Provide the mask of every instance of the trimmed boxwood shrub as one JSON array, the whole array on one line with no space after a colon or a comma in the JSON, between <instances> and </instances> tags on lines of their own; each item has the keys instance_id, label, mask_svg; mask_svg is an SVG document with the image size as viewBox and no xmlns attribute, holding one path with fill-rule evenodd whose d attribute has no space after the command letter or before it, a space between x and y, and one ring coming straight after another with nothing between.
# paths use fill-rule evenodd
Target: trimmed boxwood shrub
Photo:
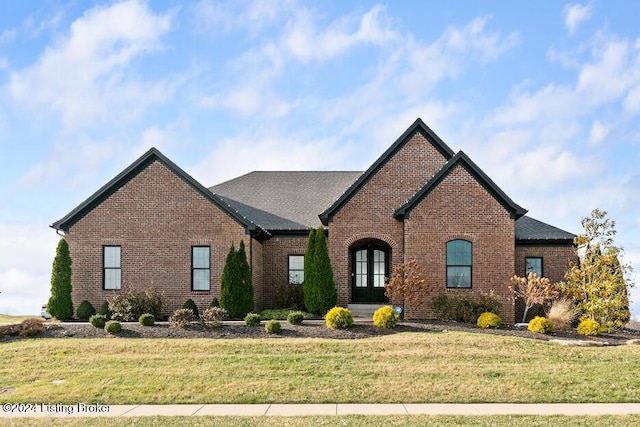
<instances>
[{"instance_id":1,"label":"trimmed boxwood shrub","mask_svg":"<svg viewBox=\"0 0 640 427\"><path fill-rule=\"evenodd\" d=\"M326 326L333 329L345 329L351 327L353 324L353 318L352 314L348 309L341 307L336 306L327 312L325 319Z\"/></svg>"},{"instance_id":2,"label":"trimmed boxwood shrub","mask_svg":"<svg viewBox=\"0 0 640 427\"><path fill-rule=\"evenodd\" d=\"M107 321L107 317L101 314L97 314L92 316L89 319L90 324L96 328L100 329L104 328Z\"/></svg>"},{"instance_id":3,"label":"trimmed boxwood shrub","mask_svg":"<svg viewBox=\"0 0 640 427\"><path fill-rule=\"evenodd\" d=\"M287 316L287 322L294 325L298 325L303 323L304 317L304 313L300 311L292 311L294 312L290 312Z\"/></svg>"},{"instance_id":4,"label":"trimmed boxwood shrub","mask_svg":"<svg viewBox=\"0 0 640 427\"><path fill-rule=\"evenodd\" d=\"M122 326L121 326L120 322L119 322L115 320L111 320L107 322L106 323L104 327L105 332L112 335L116 334L122 330Z\"/></svg>"},{"instance_id":5,"label":"trimmed boxwood shrub","mask_svg":"<svg viewBox=\"0 0 640 427\"><path fill-rule=\"evenodd\" d=\"M139 321L140 325L145 326L153 326L155 322L155 318L152 314L148 313L144 313L146 314L142 314L139 318Z\"/></svg>"},{"instance_id":6,"label":"trimmed boxwood shrub","mask_svg":"<svg viewBox=\"0 0 640 427\"><path fill-rule=\"evenodd\" d=\"M477 324L478 327L484 329L491 328L498 329L501 325L501 319L496 313L485 312L478 317Z\"/></svg>"},{"instance_id":7,"label":"trimmed boxwood shrub","mask_svg":"<svg viewBox=\"0 0 640 427\"><path fill-rule=\"evenodd\" d=\"M281 329L281 325L280 322L274 319L270 319L272 320L267 321L265 325L265 331L270 334L276 334L280 333Z\"/></svg>"},{"instance_id":8,"label":"trimmed boxwood shrub","mask_svg":"<svg viewBox=\"0 0 640 427\"><path fill-rule=\"evenodd\" d=\"M97 314L100 314L106 317L107 320L110 320L112 316L112 312L109 308L109 303L108 301L104 301L100 308L97 312Z\"/></svg>"},{"instance_id":9,"label":"trimmed boxwood shrub","mask_svg":"<svg viewBox=\"0 0 640 427\"><path fill-rule=\"evenodd\" d=\"M585 319L580 322L577 328L577 333L581 335L590 336L598 336L601 332L602 329L600 324L596 321L591 319Z\"/></svg>"},{"instance_id":10,"label":"trimmed boxwood shrub","mask_svg":"<svg viewBox=\"0 0 640 427\"><path fill-rule=\"evenodd\" d=\"M396 327L399 322L400 318L399 314L390 306L384 306L375 311L373 318L373 324L378 328L384 328L391 329Z\"/></svg>"},{"instance_id":11,"label":"trimmed boxwood shrub","mask_svg":"<svg viewBox=\"0 0 640 427\"><path fill-rule=\"evenodd\" d=\"M76 313L78 318L84 320L88 320L91 316L96 314L96 311L92 304L88 301L87 300L83 300L78 307Z\"/></svg>"},{"instance_id":12,"label":"trimmed boxwood shrub","mask_svg":"<svg viewBox=\"0 0 640 427\"><path fill-rule=\"evenodd\" d=\"M220 307L219 299L214 297L209 305L210 308L216 307Z\"/></svg>"},{"instance_id":13,"label":"trimmed boxwood shrub","mask_svg":"<svg viewBox=\"0 0 640 427\"><path fill-rule=\"evenodd\" d=\"M191 299L187 299L183 305L182 309L191 309L193 313L193 314L196 318L199 317L199 313L198 308L195 302Z\"/></svg>"},{"instance_id":14,"label":"trimmed boxwood shrub","mask_svg":"<svg viewBox=\"0 0 640 427\"><path fill-rule=\"evenodd\" d=\"M247 326L259 326L261 321L261 318L259 314L255 313L249 313L245 316L244 320Z\"/></svg>"},{"instance_id":15,"label":"trimmed boxwood shrub","mask_svg":"<svg viewBox=\"0 0 640 427\"><path fill-rule=\"evenodd\" d=\"M545 317L536 316L530 321L528 326L528 330L535 333L545 334L551 332L553 329L551 321Z\"/></svg>"}]
</instances>

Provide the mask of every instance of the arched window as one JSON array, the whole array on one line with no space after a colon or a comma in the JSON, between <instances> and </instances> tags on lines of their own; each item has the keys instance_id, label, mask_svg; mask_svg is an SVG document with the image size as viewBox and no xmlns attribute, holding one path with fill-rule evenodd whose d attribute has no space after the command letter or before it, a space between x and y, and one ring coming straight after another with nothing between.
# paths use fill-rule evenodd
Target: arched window
<instances>
[{"instance_id":1,"label":"arched window","mask_svg":"<svg viewBox=\"0 0 640 427\"><path fill-rule=\"evenodd\" d=\"M446 243L447 275L447 288L471 288L472 284L472 243L464 240L453 240Z\"/></svg>"}]
</instances>

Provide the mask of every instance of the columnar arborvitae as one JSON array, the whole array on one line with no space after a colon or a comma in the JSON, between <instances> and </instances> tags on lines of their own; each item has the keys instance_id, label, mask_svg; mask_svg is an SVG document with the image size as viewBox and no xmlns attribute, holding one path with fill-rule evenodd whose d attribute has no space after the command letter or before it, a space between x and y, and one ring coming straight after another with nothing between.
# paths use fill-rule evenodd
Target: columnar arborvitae
<instances>
[{"instance_id":1,"label":"columnar arborvitae","mask_svg":"<svg viewBox=\"0 0 640 427\"><path fill-rule=\"evenodd\" d=\"M241 291L239 292L240 300L239 305L243 314L240 316L243 317L254 309L254 289L252 283L252 274L250 266L247 259L244 242L240 240L240 244L237 253L239 268L239 276L241 280L240 285Z\"/></svg>"},{"instance_id":2,"label":"columnar arborvitae","mask_svg":"<svg viewBox=\"0 0 640 427\"><path fill-rule=\"evenodd\" d=\"M53 262L51 281L51 295L47 307L48 312L54 317L61 320L72 318L74 311L71 296L71 259L67 242L63 237L57 246L56 255Z\"/></svg>"},{"instance_id":3,"label":"columnar arborvitae","mask_svg":"<svg viewBox=\"0 0 640 427\"><path fill-rule=\"evenodd\" d=\"M312 308L316 306L315 302L316 298L316 284L314 267L315 267L314 255L315 249L315 230L311 228L308 238L307 248L305 253L304 262L303 298L306 310L313 313Z\"/></svg>"},{"instance_id":4,"label":"columnar arborvitae","mask_svg":"<svg viewBox=\"0 0 640 427\"><path fill-rule=\"evenodd\" d=\"M221 278L220 306L228 312L230 318L243 318L248 312L252 311L254 306L253 295L253 287L251 281L251 270L248 264L243 242L241 241L238 252L232 244L228 253Z\"/></svg>"},{"instance_id":5,"label":"columnar arborvitae","mask_svg":"<svg viewBox=\"0 0 640 427\"><path fill-rule=\"evenodd\" d=\"M324 314L336 304L337 300L337 293L333 279L333 275L324 233L324 229L321 226L319 229L310 231L304 265L305 273L303 286L304 300L307 311L317 314Z\"/></svg>"},{"instance_id":6,"label":"columnar arborvitae","mask_svg":"<svg viewBox=\"0 0 640 427\"><path fill-rule=\"evenodd\" d=\"M316 229L314 261L318 284L318 313L325 313L336 305L337 301L337 292L333 278L332 268L323 227Z\"/></svg>"}]
</instances>

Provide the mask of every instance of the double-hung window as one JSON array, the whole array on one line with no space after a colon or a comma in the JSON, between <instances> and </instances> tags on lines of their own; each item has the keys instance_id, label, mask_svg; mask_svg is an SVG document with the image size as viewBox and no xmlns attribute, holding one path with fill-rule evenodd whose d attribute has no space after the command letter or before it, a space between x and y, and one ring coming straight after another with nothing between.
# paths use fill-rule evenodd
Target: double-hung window
<instances>
[{"instance_id":1,"label":"double-hung window","mask_svg":"<svg viewBox=\"0 0 640 427\"><path fill-rule=\"evenodd\" d=\"M106 290L114 290L121 289L121 246L103 246L103 288Z\"/></svg>"},{"instance_id":2,"label":"double-hung window","mask_svg":"<svg viewBox=\"0 0 640 427\"><path fill-rule=\"evenodd\" d=\"M289 255L288 260L289 284L293 285L302 284L304 280L304 255Z\"/></svg>"},{"instance_id":3,"label":"double-hung window","mask_svg":"<svg viewBox=\"0 0 640 427\"><path fill-rule=\"evenodd\" d=\"M192 291L210 291L210 246L192 246Z\"/></svg>"},{"instance_id":4,"label":"double-hung window","mask_svg":"<svg viewBox=\"0 0 640 427\"><path fill-rule=\"evenodd\" d=\"M464 240L453 240L446 243L447 278L447 288L472 288L472 243Z\"/></svg>"}]
</instances>

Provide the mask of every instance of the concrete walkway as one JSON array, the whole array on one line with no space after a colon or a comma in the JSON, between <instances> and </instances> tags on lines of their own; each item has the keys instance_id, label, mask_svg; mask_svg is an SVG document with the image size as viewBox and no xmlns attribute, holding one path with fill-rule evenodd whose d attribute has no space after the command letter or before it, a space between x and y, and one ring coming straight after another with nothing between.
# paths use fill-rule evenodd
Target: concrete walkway
<instances>
[{"instance_id":1,"label":"concrete walkway","mask_svg":"<svg viewBox=\"0 0 640 427\"><path fill-rule=\"evenodd\" d=\"M615 415L640 414L640 403L595 403L573 404L556 403L544 404L501 404L491 403L469 404L410 404L194 404L172 405L87 405L82 404L70 405L26 405L4 404L0 418L30 417L104 417L171 416L293 416L316 415L467 415L473 416L492 415Z\"/></svg>"}]
</instances>

